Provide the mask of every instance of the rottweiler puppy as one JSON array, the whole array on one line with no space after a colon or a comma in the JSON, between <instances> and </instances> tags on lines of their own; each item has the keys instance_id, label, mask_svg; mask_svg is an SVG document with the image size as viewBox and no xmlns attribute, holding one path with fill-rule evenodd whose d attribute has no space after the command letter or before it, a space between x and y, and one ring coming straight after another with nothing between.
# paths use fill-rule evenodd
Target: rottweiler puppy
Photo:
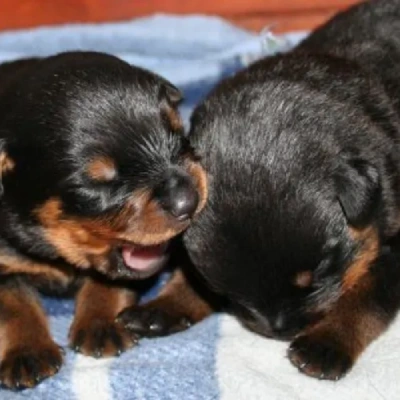
<instances>
[{"instance_id":1,"label":"rottweiler puppy","mask_svg":"<svg viewBox=\"0 0 400 400\"><path fill-rule=\"evenodd\" d=\"M183 133L183 129L177 108L182 96L178 89L164 79L149 72L132 66L110 55L92 52L72 52L41 59L20 60L0 66L0 371L0 381L5 387L15 389L34 386L43 379L56 373L62 364L62 349L52 340L46 318L36 290L60 295L77 289L75 317L69 334L70 346L77 351L98 357L116 355L133 345L137 339L114 319L121 310L135 303L136 293L127 282L152 276L163 267L168 257L168 243L188 226L193 216L201 210L206 200L206 176ZM178 271L171 284L180 279Z\"/></svg>"},{"instance_id":2,"label":"rottweiler puppy","mask_svg":"<svg viewBox=\"0 0 400 400\"><path fill-rule=\"evenodd\" d=\"M367 1L339 14L312 34L291 52L264 59L220 84L195 111L192 118L191 140L208 174L209 196L207 205L184 234L184 242L195 267L213 290L228 299L232 310L246 326L262 335L292 340L288 353L289 360L302 372L315 378L337 380L347 372L364 349L386 329L396 314L400 301L400 270L397 241L400 221L400 0Z\"/></svg>"}]
</instances>

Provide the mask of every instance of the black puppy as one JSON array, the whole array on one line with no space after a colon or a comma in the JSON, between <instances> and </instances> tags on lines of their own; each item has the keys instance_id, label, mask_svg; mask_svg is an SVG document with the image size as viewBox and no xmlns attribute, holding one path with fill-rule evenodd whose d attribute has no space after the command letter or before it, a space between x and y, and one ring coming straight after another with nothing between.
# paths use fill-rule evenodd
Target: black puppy
<instances>
[{"instance_id":1,"label":"black puppy","mask_svg":"<svg viewBox=\"0 0 400 400\"><path fill-rule=\"evenodd\" d=\"M212 289L229 299L233 312L251 329L263 335L293 340L288 354L291 362L307 375L323 379L337 379L347 372L365 347L383 332L394 317L400 303L400 268L395 245L388 242L399 234L400 222L400 0L369 1L338 15L289 53L265 59L220 84L193 113L191 137L209 177L209 202L184 235L184 240L193 263Z\"/></svg>"},{"instance_id":2,"label":"black puppy","mask_svg":"<svg viewBox=\"0 0 400 400\"><path fill-rule=\"evenodd\" d=\"M114 57L98 53L73 52L42 59L21 60L0 66L0 352L0 383L9 388L31 387L57 371L62 361L62 353L51 337L45 315L39 303L35 288L59 295L78 287L76 314L70 332L70 345L77 351L98 357L117 354L134 344L135 338L114 320L121 310L135 303L135 293L126 281L145 278L154 274L166 263L168 242L188 226L192 217L204 206L206 195L206 178L183 134L183 130L177 109L181 96L179 91L167 81L147 71L133 67Z\"/></svg>"}]
</instances>

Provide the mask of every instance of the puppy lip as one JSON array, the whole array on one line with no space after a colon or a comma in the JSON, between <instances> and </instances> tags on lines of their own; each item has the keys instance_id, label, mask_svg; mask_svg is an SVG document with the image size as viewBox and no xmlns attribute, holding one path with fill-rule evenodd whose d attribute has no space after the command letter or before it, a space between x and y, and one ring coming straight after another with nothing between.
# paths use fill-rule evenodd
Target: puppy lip
<instances>
[{"instance_id":1,"label":"puppy lip","mask_svg":"<svg viewBox=\"0 0 400 400\"><path fill-rule=\"evenodd\" d=\"M149 267L145 270L137 270L127 267L124 262L124 267L125 271L121 275L121 271L118 272L116 278L126 279L131 280L144 280L153 276L160 272L160 271L165 265L169 257L166 252L163 257L161 257Z\"/></svg>"},{"instance_id":2,"label":"puppy lip","mask_svg":"<svg viewBox=\"0 0 400 400\"><path fill-rule=\"evenodd\" d=\"M142 279L150 276L158 272L164 265L168 257L166 251L168 247L168 241L157 245L147 246L125 245L120 248L120 253L123 261L126 268L133 272L137 278Z\"/></svg>"}]
</instances>

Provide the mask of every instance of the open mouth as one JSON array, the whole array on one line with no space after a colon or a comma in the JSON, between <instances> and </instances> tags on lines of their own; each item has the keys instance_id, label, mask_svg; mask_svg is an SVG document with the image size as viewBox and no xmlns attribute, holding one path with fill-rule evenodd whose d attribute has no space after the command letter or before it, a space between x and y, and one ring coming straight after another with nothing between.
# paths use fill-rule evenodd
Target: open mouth
<instances>
[{"instance_id":1,"label":"open mouth","mask_svg":"<svg viewBox=\"0 0 400 400\"><path fill-rule=\"evenodd\" d=\"M136 279L145 279L157 273L165 264L168 258L167 250L168 242L157 245L142 247L127 245L122 246L121 251L121 256L124 263L125 267L131 271Z\"/></svg>"}]
</instances>

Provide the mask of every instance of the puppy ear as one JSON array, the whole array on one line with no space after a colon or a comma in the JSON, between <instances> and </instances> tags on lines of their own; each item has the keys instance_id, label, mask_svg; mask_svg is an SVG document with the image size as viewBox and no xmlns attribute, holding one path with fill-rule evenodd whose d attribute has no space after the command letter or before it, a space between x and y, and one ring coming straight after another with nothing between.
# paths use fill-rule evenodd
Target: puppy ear
<instances>
[{"instance_id":1,"label":"puppy ear","mask_svg":"<svg viewBox=\"0 0 400 400\"><path fill-rule=\"evenodd\" d=\"M2 139L0 139L0 198L3 196L4 190L2 179L4 175L10 171L14 168L14 163L13 161L8 155L5 148L5 141Z\"/></svg>"},{"instance_id":2,"label":"puppy ear","mask_svg":"<svg viewBox=\"0 0 400 400\"><path fill-rule=\"evenodd\" d=\"M376 167L365 161L359 158L351 158L344 161L338 170L336 177L336 185L339 201L349 224L355 227L362 227L368 225L372 220L379 205L380 189L379 173Z\"/></svg>"},{"instance_id":3,"label":"puppy ear","mask_svg":"<svg viewBox=\"0 0 400 400\"><path fill-rule=\"evenodd\" d=\"M176 106L183 100L183 95L181 91L176 87L170 83L168 82L164 82L161 87L160 90L160 98L162 99L166 99L171 105Z\"/></svg>"}]
</instances>

